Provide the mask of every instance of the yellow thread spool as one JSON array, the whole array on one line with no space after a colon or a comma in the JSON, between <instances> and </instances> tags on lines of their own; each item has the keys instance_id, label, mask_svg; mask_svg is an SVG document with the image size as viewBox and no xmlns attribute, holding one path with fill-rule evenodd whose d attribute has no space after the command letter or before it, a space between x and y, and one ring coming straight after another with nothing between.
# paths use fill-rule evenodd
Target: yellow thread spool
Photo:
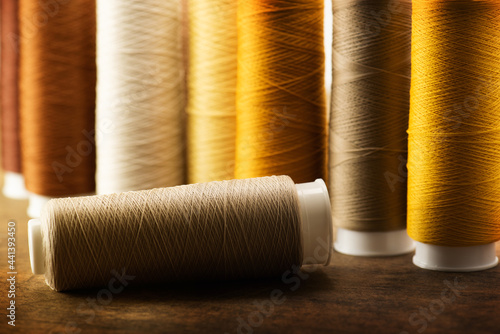
<instances>
[{"instance_id":1,"label":"yellow thread spool","mask_svg":"<svg viewBox=\"0 0 500 334\"><path fill-rule=\"evenodd\" d=\"M188 86L188 131L187 135L188 145L188 183L194 183L230 179L234 178L235 143L236 133L236 93L237 71L237 2L233 0L189 0L188 4L189 26L189 63Z\"/></svg>"},{"instance_id":2,"label":"yellow thread spool","mask_svg":"<svg viewBox=\"0 0 500 334\"><path fill-rule=\"evenodd\" d=\"M440 270L467 271L487 269L497 264L494 242L500 240L500 88L500 3L492 0L467 1L461 0L415 0L413 5L412 60L412 77L410 110L408 178L408 233L418 243L414 263L423 268Z\"/></svg>"}]
</instances>

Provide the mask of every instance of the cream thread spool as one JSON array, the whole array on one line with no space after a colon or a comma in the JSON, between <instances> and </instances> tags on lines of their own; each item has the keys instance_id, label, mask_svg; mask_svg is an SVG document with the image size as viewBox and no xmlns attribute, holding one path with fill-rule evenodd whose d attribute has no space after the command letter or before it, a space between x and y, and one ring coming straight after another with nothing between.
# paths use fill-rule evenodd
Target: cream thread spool
<instances>
[{"instance_id":1,"label":"cream thread spool","mask_svg":"<svg viewBox=\"0 0 500 334\"><path fill-rule=\"evenodd\" d=\"M184 56L182 50L182 0L97 0L97 62L98 70L96 114L96 139L97 145L96 194L102 194L174 186L184 183L185 175L183 110L185 101Z\"/></svg>"},{"instance_id":2,"label":"cream thread spool","mask_svg":"<svg viewBox=\"0 0 500 334\"><path fill-rule=\"evenodd\" d=\"M244 200L246 196L259 196L258 192L246 192L242 190L254 180L260 182L258 190L261 191L281 189L276 184L284 181L296 191L296 203L298 223L300 230L300 250L289 250L282 245L277 243L273 246L277 253L284 255L290 252L294 254L302 254L301 263L306 264L329 264L331 253L332 229L329 197L324 180L318 179L314 182L293 185L293 181L288 177L280 177L270 177L255 179L223 181L176 187L170 189L188 190L193 189L208 189L212 186L216 186L225 184L241 186L240 190L234 193L235 197L233 202L227 203L236 205ZM52 288L59 291L82 287L99 286L95 285L72 286L64 285L51 285L48 278L46 270L47 267L54 268L52 264L47 266L46 252L47 236L42 234L44 230L41 220L34 219L29 221L29 239L31 266L34 274L46 274L47 281ZM243 245L251 249L244 249L242 254L235 252L232 256L233 265L237 265L248 253L261 251L258 244ZM195 214L185 211L182 222L172 228L168 233L181 233L178 231L187 225L193 224L192 219L197 219ZM224 215L224 223L233 222L233 232L238 233L241 240L248 240L244 233L245 229L234 229L240 223L244 224L249 222L240 220L232 221ZM200 249L204 250L209 247L210 238L204 237L214 230L202 232L203 237L198 237L195 244ZM283 207L265 207L265 215L277 215L282 216ZM96 243L91 249L94 256L102 252L105 247ZM83 238L86 231L75 229L70 237L77 238ZM217 260L207 257L201 260L208 261L207 267L220 266ZM133 196L140 194L145 194L156 190L124 193L121 196ZM65 268L78 264L72 257L70 263L56 264ZM120 249L113 250L119 254L131 246L119 243ZM188 240L178 240L184 244L183 252L190 252ZM245 268L244 272L260 271L265 272L266 268ZM213 210L214 201L212 196L206 207L199 210L208 209ZM182 260L175 258L179 261L174 269L182 271L183 265ZM249 263L250 265L261 266L266 265L259 263ZM90 199L104 198L109 196L95 196ZM224 241L230 242L231 237L225 236ZM105 285L106 279L101 278L100 283ZM232 269L223 267L231 274ZM267 257L273 254L260 254ZM277 198L277 203L281 203L281 199ZM184 267L189 267L190 263L186 263ZM107 212L100 212L99 215L103 215ZM81 268L82 272L89 268ZM252 203L255 198L249 198ZM188 271L193 268L183 268ZM256 229L253 233L260 233ZM76 242L83 241L76 238ZM274 196L274 192L268 194ZM120 196L119 194L110 196ZM121 269L116 266L116 270ZM250 226L250 230L254 227Z\"/></svg>"}]
</instances>

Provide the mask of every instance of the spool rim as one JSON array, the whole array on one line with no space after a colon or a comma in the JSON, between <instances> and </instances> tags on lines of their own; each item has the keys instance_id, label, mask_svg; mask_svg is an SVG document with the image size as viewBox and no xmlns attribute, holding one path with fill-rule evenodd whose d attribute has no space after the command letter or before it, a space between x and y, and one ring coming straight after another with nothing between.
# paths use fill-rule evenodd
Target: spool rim
<instances>
[{"instance_id":1,"label":"spool rim","mask_svg":"<svg viewBox=\"0 0 500 334\"><path fill-rule=\"evenodd\" d=\"M31 268L34 275L40 275L45 273L45 269L43 247L43 240L41 230L41 221L38 219L31 219L28 223L28 233L29 251Z\"/></svg>"},{"instance_id":2,"label":"spool rim","mask_svg":"<svg viewBox=\"0 0 500 334\"><path fill-rule=\"evenodd\" d=\"M355 231L341 228L337 228L337 233L334 247L337 252L348 255L357 256L373 257L376 256L395 256L410 253L415 250L415 243L407 234L406 229L380 232L373 232Z\"/></svg>"},{"instance_id":3,"label":"spool rim","mask_svg":"<svg viewBox=\"0 0 500 334\"><path fill-rule=\"evenodd\" d=\"M42 209L49 200L53 198L45 196L44 196L36 194L30 192L28 197L29 199L29 203L27 211L28 216L31 218L39 218L41 214Z\"/></svg>"},{"instance_id":4,"label":"spool rim","mask_svg":"<svg viewBox=\"0 0 500 334\"><path fill-rule=\"evenodd\" d=\"M3 192L4 196L11 199L15 199L19 200L28 198L28 193L25 187L25 183L23 175L15 172L5 171L4 174L4 179Z\"/></svg>"},{"instance_id":5,"label":"spool rim","mask_svg":"<svg viewBox=\"0 0 500 334\"><path fill-rule=\"evenodd\" d=\"M475 246L463 247L453 247L434 245L416 242L416 251L412 262L417 266L424 269L431 270L451 272L464 272L481 271L495 267L498 263L498 258L496 255L496 250L495 243Z\"/></svg>"},{"instance_id":6,"label":"spool rim","mask_svg":"<svg viewBox=\"0 0 500 334\"><path fill-rule=\"evenodd\" d=\"M327 188L325 182L321 179L317 179L313 182L296 184L299 199L302 225L303 255L304 264L318 264L329 265L332 254L332 248L333 232L331 210L330 201ZM326 259L322 260L322 256L317 253L320 248L327 249L327 254ZM326 237L326 241L322 239Z\"/></svg>"}]
</instances>

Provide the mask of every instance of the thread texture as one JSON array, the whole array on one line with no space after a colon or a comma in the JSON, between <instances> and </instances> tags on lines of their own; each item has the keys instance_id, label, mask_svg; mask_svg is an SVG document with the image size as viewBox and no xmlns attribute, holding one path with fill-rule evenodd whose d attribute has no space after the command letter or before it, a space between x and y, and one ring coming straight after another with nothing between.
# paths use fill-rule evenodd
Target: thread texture
<instances>
[{"instance_id":1,"label":"thread texture","mask_svg":"<svg viewBox=\"0 0 500 334\"><path fill-rule=\"evenodd\" d=\"M98 53L97 58L99 79L97 89L97 138L98 144L97 161L97 193L108 193L171 186L184 183L185 172L183 111L184 105L184 71L181 28L182 16L180 0L129 0L125 1L113 0L98 0Z\"/></svg>"},{"instance_id":2,"label":"thread texture","mask_svg":"<svg viewBox=\"0 0 500 334\"><path fill-rule=\"evenodd\" d=\"M20 68L20 114L23 170L27 190L39 195L50 196L64 196L95 192L95 158L94 135L95 95L96 72L95 65L95 0L76 0L61 2L46 7L43 2L28 0L19 0L21 61Z\"/></svg>"},{"instance_id":3,"label":"thread texture","mask_svg":"<svg viewBox=\"0 0 500 334\"><path fill-rule=\"evenodd\" d=\"M45 255L46 279L49 286L58 291L72 289L107 285L113 269L134 276L133 284L202 280L224 280L278 276L293 265L302 265L301 225L297 192L293 181L287 176L254 179L223 181L99 196L68 198L51 200L46 206L41 216Z\"/></svg>"},{"instance_id":4,"label":"thread texture","mask_svg":"<svg viewBox=\"0 0 500 334\"><path fill-rule=\"evenodd\" d=\"M236 131L236 95L237 73L237 1L231 0L189 0L189 65L188 88L188 182L193 183L229 179L234 178L235 145Z\"/></svg>"},{"instance_id":5,"label":"thread texture","mask_svg":"<svg viewBox=\"0 0 500 334\"><path fill-rule=\"evenodd\" d=\"M471 1L418 0L413 2L412 69L411 103L409 132L408 190L408 233L415 240L425 243L446 246L471 246L491 243L500 239L500 95L500 2L487 0Z\"/></svg>"},{"instance_id":6,"label":"thread texture","mask_svg":"<svg viewBox=\"0 0 500 334\"><path fill-rule=\"evenodd\" d=\"M257 0L238 1L238 68L237 91L237 129L235 178L243 178L282 174L290 175L295 182L308 182L326 175L326 157L327 123L325 101L323 27L323 0L284 0L268 2Z\"/></svg>"},{"instance_id":7,"label":"thread texture","mask_svg":"<svg viewBox=\"0 0 500 334\"><path fill-rule=\"evenodd\" d=\"M2 0L0 5L1 19L1 62L0 66L1 78L1 114L2 166L4 170L17 173L21 173L20 140L19 119L18 83L19 49L19 45L17 37L19 35L18 12L18 2L13 0Z\"/></svg>"},{"instance_id":8,"label":"thread texture","mask_svg":"<svg viewBox=\"0 0 500 334\"><path fill-rule=\"evenodd\" d=\"M411 23L411 1L399 1L396 7L393 0L342 0L333 2L333 71L332 102L330 122L330 186L333 220L337 227L360 231L388 231L406 228L406 179L407 139L406 130L408 126L410 75Z\"/></svg>"}]
</instances>

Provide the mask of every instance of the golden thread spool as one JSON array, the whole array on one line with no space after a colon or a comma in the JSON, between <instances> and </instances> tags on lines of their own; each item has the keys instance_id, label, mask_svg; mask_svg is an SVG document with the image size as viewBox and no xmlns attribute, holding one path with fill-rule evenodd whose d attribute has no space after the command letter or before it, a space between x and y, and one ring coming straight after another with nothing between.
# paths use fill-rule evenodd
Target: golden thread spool
<instances>
[{"instance_id":1,"label":"golden thread spool","mask_svg":"<svg viewBox=\"0 0 500 334\"><path fill-rule=\"evenodd\" d=\"M500 95L500 2L490 0L468 1L460 0L415 0L413 6L411 110L410 108L408 179L408 233L415 240L426 244L455 247L476 246L494 243L500 239Z\"/></svg>"},{"instance_id":2,"label":"golden thread spool","mask_svg":"<svg viewBox=\"0 0 500 334\"><path fill-rule=\"evenodd\" d=\"M238 1L238 66L236 155L235 178L244 178L280 174L290 175L295 182L307 182L326 175L326 159L327 121L325 102L323 28L323 0L303 0L295 1L285 0L268 2L257 0Z\"/></svg>"},{"instance_id":3,"label":"golden thread spool","mask_svg":"<svg viewBox=\"0 0 500 334\"><path fill-rule=\"evenodd\" d=\"M236 133L236 94L237 72L237 1L231 0L189 0L188 5L189 27L189 63L188 86L188 104L187 108L188 120L188 183L195 183L234 178L235 143Z\"/></svg>"}]
</instances>

